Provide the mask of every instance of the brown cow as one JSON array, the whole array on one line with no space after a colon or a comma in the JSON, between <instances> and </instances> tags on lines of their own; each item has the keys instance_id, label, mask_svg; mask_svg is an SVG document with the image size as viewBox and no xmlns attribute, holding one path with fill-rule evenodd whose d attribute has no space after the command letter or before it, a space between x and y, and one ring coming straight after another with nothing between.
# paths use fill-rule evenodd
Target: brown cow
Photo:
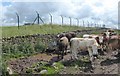
<instances>
[{"instance_id":1,"label":"brown cow","mask_svg":"<svg viewBox=\"0 0 120 76\"><path fill-rule=\"evenodd\" d=\"M108 42L107 49L108 53L109 52L115 51L120 49L120 39L118 35L115 35L111 36Z\"/></svg>"},{"instance_id":2,"label":"brown cow","mask_svg":"<svg viewBox=\"0 0 120 76\"><path fill-rule=\"evenodd\" d=\"M57 43L59 49L58 52L58 59L60 54L62 55L62 60L65 53L66 55L68 44L69 46L69 42L67 37L62 37L62 39L61 37Z\"/></svg>"},{"instance_id":3,"label":"brown cow","mask_svg":"<svg viewBox=\"0 0 120 76\"><path fill-rule=\"evenodd\" d=\"M73 32L70 32L66 33L62 33L57 35L58 39L59 38L65 37L64 36L68 38L68 39L70 43L70 39L76 37L76 34Z\"/></svg>"}]
</instances>

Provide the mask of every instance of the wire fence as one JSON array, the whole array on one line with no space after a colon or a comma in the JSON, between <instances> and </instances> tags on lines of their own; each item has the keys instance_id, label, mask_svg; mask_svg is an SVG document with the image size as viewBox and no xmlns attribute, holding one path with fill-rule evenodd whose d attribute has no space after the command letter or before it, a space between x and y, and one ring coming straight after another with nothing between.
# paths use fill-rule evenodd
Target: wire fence
<instances>
[{"instance_id":1,"label":"wire fence","mask_svg":"<svg viewBox=\"0 0 120 76\"><path fill-rule=\"evenodd\" d=\"M56 15L49 13L45 15L40 15L39 12L36 11L36 15L33 15L35 16L30 18L30 15L25 16L26 15L19 15L19 13L16 13L16 22L18 23L16 23L18 27L19 30L19 26L22 25L30 25L39 24L37 25L42 24L52 24L50 25L54 24L63 25L75 26L90 27L95 27L106 28L106 25L105 24L100 22L100 19L99 21L93 20L91 21L90 19L90 21L86 19L76 18L66 16L60 15ZM24 20L23 19L24 16Z\"/></svg>"}]
</instances>

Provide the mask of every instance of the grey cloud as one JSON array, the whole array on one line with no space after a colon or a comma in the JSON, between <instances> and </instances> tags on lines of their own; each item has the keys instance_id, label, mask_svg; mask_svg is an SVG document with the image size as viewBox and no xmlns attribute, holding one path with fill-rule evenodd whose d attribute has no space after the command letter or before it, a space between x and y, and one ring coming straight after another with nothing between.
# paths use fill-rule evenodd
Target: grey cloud
<instances>
[{"instance_id":1,"label":"grey cloud","mask_svg":"<svg viewBox=\"0 0 120 76\"><path fill-rule=\"evenodd\" d=\"M93 22L101 20L102 22L115 24L117 23L116 15L118 14L114 13L117 10L107 11L103 11L105 12L103 15L102 11L100 15L100 13L93 12L93 7L86 3L85 2L84 0L79 0L82 2L15 2L15 3L13 2L10 7L7 7L7 11L4 13L5 17L4 19L3 19L6 24L9 23L15 23L17 22L15 12L17 12L20 16L20 21L21 23L28 22L33 22L34 18L35 20L36 15L35 11L38 11L43 20L48 23L49 21L50 23L50 18L49 14L50 12L53 16L54 17L54 21L52 22L56 22L61 23L60 19L61 21L60 15L66 16L67 17L64 22L69 22L69 18L68 17L84 19L84 18L88 18L88 20L95 21ZM97 3L93 4L94 7L103 7L103 4L99 2L95 2ZM75 24L76 23L75 20L73 20ZM92 19L93 18L95 19Z\"/></svg>"},{"instance_id":2,"label":"grey cloud","mask_svg":"<svg viewBox=\"0 0 120 76\"><path fill-rule=\"evenodd\" d=\"M80 9L76 9L77 17L81 18L79 19L85 18L91 16L92 12L92 8L88 5L84 4L86 5L79 6L82 7ZM84 8L83 9L83 7L84 7Z\"/></svg>"},{"instance_id":3,"label":"grey cloud","mask_svg":"<svg viewBox=\"0 0 120 76\"><path fill-rule=\"evenodd\" d=\"M26 20L28 22L33 22L34 18L35 20L36 15L36 11L38 11L41 17L44 17L43 19L46 21L47 19L48 21L48 18L44 18L49 16L45 16L49 14L47 13L51 13L57 11L58 6L57 8L56 5L56 3L48 2L15 2L17 3L12 3L12 6L7 8L7 12L5 13L6 19L5 17L6 21L5 19L6 22L10 22L10 19L13 18L13 21L11 22L16 22L16 17L15 12L17 12L18 13L20 17L20 21L21 23Z\"/></svg>"}]
</instances>

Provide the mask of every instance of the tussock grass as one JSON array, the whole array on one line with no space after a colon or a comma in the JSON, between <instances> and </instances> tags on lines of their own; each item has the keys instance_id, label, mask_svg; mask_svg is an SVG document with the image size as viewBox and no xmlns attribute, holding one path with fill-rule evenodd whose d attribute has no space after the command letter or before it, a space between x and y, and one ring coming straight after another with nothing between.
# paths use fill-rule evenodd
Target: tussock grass
<instances>
[{"instance_id":1,"label":"tussock grass","mask_svg":"<svg viewBox=\"0 0 120 76\"><path fill-rule=\"evenodd\" d=\"M55 34L63 32L76 30L87 29L96 29L94 28L87 28L78 26L74 26L62 25L63 26L55 24L53 25L46 24L42 25L34 25L20 26L19 30L17 26L4 26L0 27L1 29L2 27L2 37L10 37L19 35L20 36L24 35L39 34Z\"/></svg>"}]
</instances>

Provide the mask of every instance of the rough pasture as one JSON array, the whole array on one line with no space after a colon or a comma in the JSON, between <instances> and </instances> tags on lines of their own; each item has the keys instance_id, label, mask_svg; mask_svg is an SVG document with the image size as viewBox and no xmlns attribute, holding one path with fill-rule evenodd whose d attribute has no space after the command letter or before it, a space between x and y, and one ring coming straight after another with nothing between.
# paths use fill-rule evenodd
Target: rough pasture
<instances>
[{"instance_id":1,"label":"rough pasture","mask_svg":"<svg viewBox=\"0 0 120 76\"><path fill-rule=\"evenodd\" d=\"M58 34L35 34L31 35L19 36L12 37L2 38L2 46L3 54L5 55L13 53L15 54L19 52L20 53L30 54L35 53L43 52L50 48L51 47L53 48L51 49L56 49L56 46L54 44L56 41L56 35ZM78 37L86 33L88 34L93 32L96 30L92 31L94 30L78 30L74 31L71 31L76 33ZM101 31L101 29L96 29L98 32L98 30Z\"/></svg>"},{"instance_id":2,"label":"rough pasture","mask_svg":"<svg viewBox=\"0 0 120 76\"><path fill-rule=\"evenodd\" d=\"M21 55L20 55L21 57L25 56L27 53L30 57L29 58L27 57L27 58L20 58L20 59L14 61L10 61L8 62L10 65L9 66L11 66L15 71L18 71L18 72L23 73L26 68L20 68L25 66L28 65L29 68L35 62L35 63L45 59L45 61L51 61L52 58L53 61L56 61L56 54L53 55L41 56L42 54L39 55L33 55L33 54L44 52L46 51L46 49L49 49L49 48L51 49L54 49L54 48L50 48L50 47L55 47L54 45L52 45L53 43L56 40L56 36L57 34L34 34L35 35L15 36L15 37L8 37L8 38L3 38L2 41L3 44L2 44L2 48L3 48L3 55L6 55L4 57L11 56L7 58L19 58L19 57L17 57L17 55L16 54L21 53ZM80 57L81 58L80 60L82 60L80 63L80 64L83 64L84 63L85 65L83 65L82 66L81 65L79 66L79 64L78 64L76 62L75 63L74 62L70 62L74 64L69 66L69 65L66 65L66 63L63 62L64 65L66 68L64 68L62 71L59 72L61 74L62 73L62 74L66 74L67 73L67 74L70 74L70 70L68 71L65 70L65 69L70 69L70 66L72 66L72 68L74 68L75 69L77 67L77 68L82 68L78 70L78 69L76 69L76 73L74 72L76 74L81 72L81 73L102 73L102 74L107 73L108 74L110 72L113 74L115 73L115 74L119 72L117 72L118 68L110 68L115 66L116 67L119 62L119 60L118 59L114 59L114 56L111 56L110 58L113 58L109 60L106 59L106 56L100 56L100 59L97 61L96 62L98 62L98 63L96 63L97 68L95 70L93 70L93 72L90 71L90 70L89 70L90 68L89 68L89 64L87 58L85 59L86 60L86 62L84 62L84 56L82 56L83 58ZM81 37L83 34L91 34L91 33L94 33L95 31L97 31L97 32L99 31L99 32L103 32L104 31L104 29L96 29L96 30L76 30L76 31L71 31L76 33L78 37ZM65 58L64 58L66 61L70 59L70 57L69 54L65 56ZM77 72L78 71L80 70L80 72ZM33 56L30 56L30 55L33 55ZM111 71L111 70L114 70L114 71ZM88 65L87 67L85 66ZM104 70L102 71L103 68ZM38 60L37 58L39 58ZM11 63L13 63L12 65ZM25 54L25 55L22 54ZM34 58L34 57L36 57ZM51 58L49 59L49 58ZM28 63L28 62L30 62ZM29 63L31 63L29 64ZM109 64L109 63L111 63ZM76 66L76 65L78 65ZM86 69L86 68L88 68ZM66 32L67 33L67 32ZM47 57L48 57L48 58ZM46 58L47 58L47 59ZM82 59L83 59L83 60ZM69 61L68 61L69 62ZM68 63L67 64L68 64ZM99 64L98 63L99 63ZM99 65L100 64L100 65ZM109 65L109 66L108 66ZM14 66L14 67L13 67ZM115 69L115 70L114 70ZM87 70L87 71L86 71ZM107 71L108 70L108 71ZM72 73L72 72L71 73Z\"/></svg>"},{"instance_id":3,"label":"rough pasture","mask_svg":"<svg viewBox=\"0 0 120 76\"><path fill-rule=\"evenodd\" d=\"M93 29L97 29L95 28L88 28L77 26L72 26L72 27L68 25L63 25L61 26L56 24L54 25L45 24L43 25L34 25L24 26L20 26L19 30L17 26L4 26L0 27L0 28L2 31L1 35L2 33L2 37L6 37L21 36L29 35L38 34L55 34L67 31L80 30L87 29L85 30Z\"/></svg>"}]
</instances>

